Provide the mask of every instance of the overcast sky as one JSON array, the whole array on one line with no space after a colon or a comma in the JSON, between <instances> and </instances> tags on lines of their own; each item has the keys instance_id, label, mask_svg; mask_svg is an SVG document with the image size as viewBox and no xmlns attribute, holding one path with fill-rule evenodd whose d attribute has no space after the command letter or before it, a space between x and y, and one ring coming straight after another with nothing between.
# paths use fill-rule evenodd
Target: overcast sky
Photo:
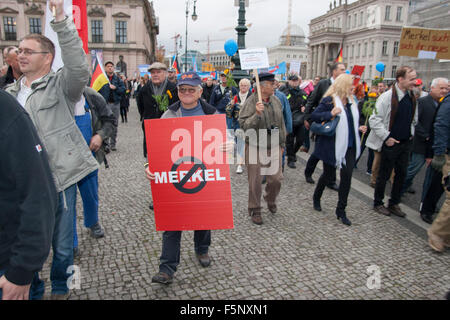
<instances>
[{"instance_id":1,"label":"overcast sky","mask_svg":"<svg viewBox=\"0 0 450 320\"><path fill-rule=\"evenodd\" d=\"M210 52L223 51L224 42L229 39L237 39L237 35L234 29L237 25L238 13L238 7L234 7L234 0L197 0L196 11L198 18L195 22L191 19L194 1L190 0L188 27L188 49L198 50L206 54L207 50L206 40L209 34L210 40L219 40L210 42ZM287 26L288 16L288 0L250 0L250 5L246 10L246 24L253 23L246 34L246 47L271 47L279 44L279 38ZM155 13L159 18L159 27L158 44L165 46L167 56L174 53L174 39L170 39L176 34L181 34L183 43L182 53L185 49L186 15L186 0L153 0ZM297 24L302 28L307 36L309 35L309 20L326 13L329 9L330 0L292 0L292 24ZM194 40L204 41L196 44ZM350 0L349 4L357 0ZM221 31L227 27L229 30Z\"/></svg>"}]
</instances>

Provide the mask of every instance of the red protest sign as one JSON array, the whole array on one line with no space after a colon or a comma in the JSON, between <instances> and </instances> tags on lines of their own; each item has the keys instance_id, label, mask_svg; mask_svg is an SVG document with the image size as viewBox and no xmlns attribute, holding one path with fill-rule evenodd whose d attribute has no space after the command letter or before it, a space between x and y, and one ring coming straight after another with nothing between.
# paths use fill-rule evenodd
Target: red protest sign
<instances>
[{"instance_id":1,"label":"red protest sign","mask_svg":"<svg viewBox=\"0 0 450 320\"><path fill-rule=\"evenodd\" d=\"M226 141L226 123L224 115L209 115L207 116L146 120L144 121L150 171L154 173L157 178L151 184L154 207L156 231L165 231L198 230L233 229L231 189L229 166L226 153L219 150L220 146Z\"/></svg>"},{"instance_id":2,"label":"red protest sign","mask_svg":"<svg viewBox=\"0 0 450 320\"><path fill-rule=\"evenodd\" d=\"M365 69L365 66L355 65L352 70L351 73L353 75L355 75L355 77L353 85L356 86L358 85L363 73Z\"/></svg>"}]
</instances>

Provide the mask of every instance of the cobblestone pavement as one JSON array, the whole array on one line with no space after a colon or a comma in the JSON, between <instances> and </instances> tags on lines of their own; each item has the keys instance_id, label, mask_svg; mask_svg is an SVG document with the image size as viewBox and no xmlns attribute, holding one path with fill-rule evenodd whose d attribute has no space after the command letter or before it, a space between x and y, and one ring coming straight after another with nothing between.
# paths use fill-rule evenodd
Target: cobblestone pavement
<instances>
[{"instance_id":1,"label":"cobblestone pavement","mask_svg":"<svg viewBox=\"0 0 450 320\"><path fill-rule=\"evenodd\" d=\"M151 283L151 278L158 270L162 232L155 232L153 212L148 207L151 196L149 183L144 174L142 148L142 132L135 104L132 100L128 123L120 123L117 146L118 151L108 155L110 169L101 168L99 176L100 218L106 236L98 240L92 239L83 224L80 197L77 206L80 256L75 261L81 272L81 288L72 290L71 299L442 299L450 287L450 264L449 253L435 254L428 246L424 237L406 227L395 217L384 217L371 210L371 203L354 190L349 195L348 216L353 223L350 228L337 221L334 211L338 193L327 189L324 194L321 213L314 211L312 205L313 186L305 182L303 174L304 162L295 171L287 167L278 204L278 213L272 214L265 208L263 212L264 225L260 226L252 224L247 213L247 173L240 175L235 174L235 165L231 166L234 221L235 229L212 231L212 244L209 251L213 261L209 268L202 268L195 258L192 231L183 232L180 264L173 284L166 286ZM368 289L374 272L367 269L371 266L378 266L380 273L380 288ZM50 294L49 259L41 274L46 283L46 297Z\"/></svg>"}]
</instances>

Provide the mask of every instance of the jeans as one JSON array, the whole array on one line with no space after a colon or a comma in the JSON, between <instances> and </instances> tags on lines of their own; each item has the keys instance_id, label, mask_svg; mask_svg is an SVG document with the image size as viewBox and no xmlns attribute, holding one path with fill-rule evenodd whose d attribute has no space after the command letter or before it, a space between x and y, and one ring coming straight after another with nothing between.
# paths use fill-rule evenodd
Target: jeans
<instances>
[{"instance_id":1,"label":"jeans","mask_svg":"<svg viewBox=\"0 0 450 320\"><path fill-rule=\"evenodd\" d=\"M402 195L411 187L414 178L421 169L425 163L425 155L412 152L409 159L409 165L408 165L406 177L402 187L401 194Z\"/></svg>"},{"instance_id":2,"label":"jeans","mask_svg":"<svg viewBox=\"0 0 450 320\"><path fill-rule=\"evenodd\" d=\"M78 188L80 192L82 198L84 219L84 225L86 228L90 228L98 222L98 169L87 176L77 183ZM76 212L75 210L73 226L74 238L73 242L74 248L78 247L78 240L76 228Z\"/></svg>"},{"instance_id":3,"label":"jeans","mask_svg":"<svg viewBox=\"0 0 450 320\"><path fill-rule=\"evenodd\" d=\"M350 192L352 175L355 162L356 152L355 148L348 148L346 154L345 158L347 163L341 167L340 172L340 183L338 193L338 202L336 212L345 213L349 192ZM315 200L320 200L322 196L324 190L326 186L330 184L335 179L336 167L335 167L324 162L323 165L324 171L319 179L313 196Z\"/></svg>"},{"instance_id":4,"label":"jeans","mask_svg":"<svg viewBox=\"0 0 450 320\"><path fill-rule=\"evenodd\" d=\"M76 183L66 189L62 192L59 192L59 199L58 208L55 219L55 227L52 241L53 257L51 268L50 278L52 283L52 294L66 294L69 290L67 284L67 280L72 275L67 273L68 267L73 265L73 218L75 214L76 204ZM43 282L40 281L37 273L31 287L31 291L32 296L38 296L41 289L43 294Z\"/></svg>"},{"instance_id":5,"label":"jeans","mask_svg":"<svg viewBox=\"0 0 450 320\"><path fill-rule=\"evenodd\" d=\"M391 196L389 202L389 206L400 204L401 194L401 190L405 179L408 166L409 156L411 145L411 141L407 141L405 142L398 143L390 147L383 145L381 154L380 166L375 188L374 201L374 207L378 206L383 204L386 182L391 176L392 170L395 171L394 181L391 192Z\"/></svg>"},{"instance_id":6,"label":"jeans","mask_svg":"<svg viewBox=\"0 0 450 320\"><path fill-rule=\"evenodd\" d=\"M159 270L171 276L175 273L179 264L180 260L180 246L182 231L165 231L163 234L162 253L160 259L160 263ZM194 233L194 238L195 252L200 255L208 253L208 250L211 243L211 230L195 230Z\"/></svg>"}]
</instances>

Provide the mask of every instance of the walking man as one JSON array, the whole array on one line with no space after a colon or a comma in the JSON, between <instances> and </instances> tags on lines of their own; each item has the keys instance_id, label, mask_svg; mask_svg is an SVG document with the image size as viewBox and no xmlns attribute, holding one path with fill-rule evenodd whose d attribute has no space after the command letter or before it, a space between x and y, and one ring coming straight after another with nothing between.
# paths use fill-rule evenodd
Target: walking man
<instances>
[{"instance_id":1,"label":"walking man","mask_svg":"<svg viewBox=\"0 0 450 320\"><path fill-rule=\"evenodd\" d=\"M371 131L367 140L366 146L374 150L381 150L381 157L379 173L376 182L374 200L374 210L378 213L389 216L391 213L400 217L405 217L406 215L399 207L401 191L406 175L414 130L418 117L416 110L417 102L415 97L411 90L413 89L417 75L415 70L407 66L403 66L397 70L396 81L392 89L382 94L378 99L376 103L376 111L369 119ZM395 176L388 207L387 209L383 204L386 183L391 175L393 169L395 172Z\"/></svg>"},{"instance_id":2,"label":"walking man","mask_svg":"<svg viewBox=\"0 0 450 320\"><path fill-rule=\"evenodd\" d=\"M123 82L114 72L114 63L110 61L105 63L105 70L109 79L109 83L104 85L99 91L99 92L103 97L106 100L108 108L112 111L115 119L113 131L110 138L110 147L112 151L117 151L116 144L117 136L119 119L120 113L120 102L122 97L125 93L125 86Z\"/></svg>"}]
</instances>

